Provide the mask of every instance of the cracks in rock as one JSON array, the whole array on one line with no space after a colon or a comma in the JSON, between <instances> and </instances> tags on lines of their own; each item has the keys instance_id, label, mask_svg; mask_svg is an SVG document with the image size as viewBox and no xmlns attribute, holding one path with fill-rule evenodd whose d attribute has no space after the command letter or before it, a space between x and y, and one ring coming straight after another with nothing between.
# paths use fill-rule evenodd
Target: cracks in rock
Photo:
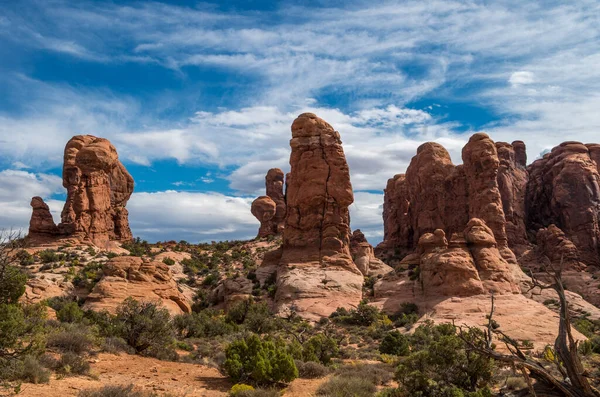
<instances>
[{"instance_id":1,"label":"cracks in rock","mask_svg":"<svg viewBox=\"0 0 600 397\"><path fill-rule=\"evenodd\" d=\"M323 131L320 132L319 141L322 159L326 163L328 174L325 183L324 202L321 217L319 232L319 262L322 267L323 265L323 256L322 252L323 238L323 231L325 222L325 218L327 210L329 195L328 189L329 185L329 181L331 176L331 166L327 160L327 158L325 150L325 146L323 140L324 135Z\"/></svg>"}]
</instances>

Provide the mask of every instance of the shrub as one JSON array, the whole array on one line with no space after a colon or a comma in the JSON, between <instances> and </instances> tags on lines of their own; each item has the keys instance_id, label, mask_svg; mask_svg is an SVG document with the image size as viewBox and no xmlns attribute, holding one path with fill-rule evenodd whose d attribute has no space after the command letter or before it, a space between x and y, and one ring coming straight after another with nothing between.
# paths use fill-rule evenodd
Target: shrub
<instances>
[{"instance_id":1,"label":"shrub","mask_svg":"<svg viewBox=\"0 0 600 397\"><path fill-rule=\"evenodd\" d=\"M10 304L17 303L19 299L25 291L25 285L27 281L27 275L15 267L13 266L6 266L0 274L0 304Z\"/></svg>"},{"instance_id":2,"label":"shrub","mask_svg":"<svg viewBox=\"0 0 600 397\"><path fill-rule=\"evenodd\" d=\"M58 310L56 314L59 321L63 322L74 323L79 322L83 319L84 313L82 309L81 309L76 302L70 302L62 306L62 308Z\"/></svg>"},{"instance_id":3,"label":"shrub","mask_svg":"<svg viewBox=\"0 0 600 397\"><path fill-rule=\"evenodd\" d=\"M26 306L22 306L11 304L0 304L0 357L16 357L42 352L45 342L43 335L44 325L47 313L45 306L39 304Z\"/></svg>"},{"instance_id":4,"label":"shrub","mask_svg":"<svg viewBox=\"0 0 600 397\"><path fill-rule=\"evenodd\" d=\"M350 396L355 397L372 397L377 390L375 385L367 380L358 378L340 377L334 377L321 385L317 391L317 396L338 397L346 397Z\"/></svg>"},{"instance_id":5,"label":"shrub","mask_svg":"<svg viewBox=\"0 0 600 397\"><path fill-rule=\"evenodd\" d=\"M52 250L44 250L37 253L38 258L39 257L41 262L45 264L59 261L60 257L58 256L56 251Z\"/></svg>"},{"instance_id":6,"label":"shrub","mask_svg":"<svg viewBox=\"0 0 600 397\"><path fill-rule=\"evenodd\" d=\"M58 362L57 372L66 375L81 375L89 373L90 365L85 358L76 354L72 352L67 352L62 354Z\"/></svg>"},{"instance_id":7,"label":"shrub","mask_svg":"<svg viewBox=\"0 0 600 397\"><path fill-rule=\"evenodd\" d=\"M402 360L396 371L396 379L400 383L400 387L406 394L413 395L431 396L436 395L447 396L475 395L484 396L491 395L487 386L492 379L493 361L480 355L473 350L466 349L464 341L457 336L455 327L450 324L443 324L435 326L430 322L426 324L419 326L411 337L411 355ZM477 342L479 330L471 330L466 336Z\"/></svg>"},{"instance_id":8,"label":"shrub","mask_svg":"<svg viewBox=\"0 0 600 397\"><path fill-rule=\"evenodd\" d=\"M138 353L143 353L152 347L157 351L170 345L173 340L173 328L169 313L167 309L158 307L156 304L147 302L141 303L131 298L127 298L118 308L115 320L118 327L118 334Z\"/></svg>"},{"instance_id":9,"label":"shrub","mask_svg":"<svg viewBox=\"0 0 600 397\"><path fill-rule=\"evenodd\" d=\"M35 260L33 256L26 251L25 250L21 250L16 254L16 258L21 266L26 266L31 265L35 263Z\"/></svg>"},{"instance_id":10,"label":"shrub","mask_svg":"<svg viewBox=\"0 0 600 397\"><path fill-rule=\"evenodd\" d=\"M306 362L295 360L296 367L298 368L299 373L299 377L305 379L313 379L322 378L328 375L330 371L327 367L319 363L310 361Z\"/></svg>"},{"instance_id":11,"label":"shrub","mask_svg":"<svg viewBox=\"0 0 600 397\"><path fill-rule=\"evenodd\" d=\"M178 336L185 339L190 338L215 337L229 334L235 331L235 326L226 322L224 317L209 310L198 313L187 313L176 316L173 320L173 324L177 332Z\"/></svg>"},{"instance_id":12,"label":"shrub","mask_svg":"<svg viewBox=\"0 0 600 397\"><path fill-rule=\"evenodd\" d=\"M230 396L235 397L241 395L241 394L249 391L253 391L256 390L252 386L244 384L236 384L231 388L230 393L229 391Z\"/></svg>"},{"instance_id":13,"label":"shrub","mask_svg":"<svg viewBox=\"0 0 600 397\"><path fill-rule=\"evenodd\" d=\"M409 354L409 342L407 337L398 331L392 331L387 334L384 338L379 347L380 353L401 356L405 356Z\"/></svg>"},{"instance_id":14,"label":"shrub","mask_svg":"<svg viewBox=\"0 0 600 397\"><path fill-rule=\"evenodd\" d=\"M326 336L323 334L319 334L312 337L304 344L302 355L304 361L308 361L319 362L326 365L329 364L332 358L338 356L339 349L337 341L330 337Z\"/></svg>"},{"instance_id":15,"label":"shrub","mask_svg":"<svg viewBox=\"0 0 600 397\"><path fill-rule=\"evenodd\" d=\"M256 334L252 334L242 340L236 341L230 344L226 349L226 360L224 364L224 369L233 380L237 382L244 381L249 381L256 384L270 384L282 382L289 382L298 377L298 370L295 365L292 357L287 351L286 346L280 342L276 343L270 340L262 340Z\"/></svg>"},{"instance_id":16,"label":"shrub","mask_svg":"<svg viewBox=\"0 0 600 397\"><path fill-rule=\"evenodd\" d=\"M380 312L376 307L369 305L366 301L362 301L356 309L348 310L344 308L338 308L330 317L333 321L344 324L352 325L367 326L371 325L382 317Z\"/></svg>"},{"instance_id":17,"label":"shrub","mask_svg":"<svg viewBox=\"0 0 600 397\"><path fill-rule=\"evenodd\" d=\"M93 344L92 336L89 329L85 326L80 325L78 326L71 326L49 336L47 344L50 347L54 347L66 352L70 352L80 354L89 350Z\"/></svg>"},{"instance_id":18,"label":"shrub","mask_svg":"<svg viewBox=\"0 0 600 397\"><path fill-rule=\"evenodd\" d=\"M157 396L156 394L147 392L139 391L134 390L134 385L125 386L119 385L117 386L105 386L101 388L97 389L89 389L81 391L78 395L78 397L153 397Z\"/></svg>"},{"instance_id":19,"label":"shrub","mask_svg":"<svg viewBox=\"0 0 600 397\"><path fill-rule=\"evenodd\" d=\"M124 352L130 354L136 353L128 344L125 340L119 337L106 337L103 342L101 348L103 352L114 354L119 354L120 352Z\"/></svg>"},{"instance_id":20,"label":"shrub","mask_svg":"<svg viewBox=\"0 0 600 397\"><path fill-rule=\"evenodd\" d=\"M22 358L0 359L0 380L11 381L22 381L36 384L49 382L50 375L50 371L41 364L37 358L28 355Z\"/></svg>"},{"instance_id":21,"label":"shrub","mask_svg":"<svg viewBox=\"0 0 600 397\"><path fill-rule=\"evenodd\" d=\"M171 266L175 265L175 260L171 259L173 258L166 257L163 259L163 263L167 265L167 266Z\"/></svg>"},{"instance_id":22,"label":"shrub","mask_svg":"<svg viewBox=\"0 0 600 397\"><path fill-rule=\"evenodd\" d=\"M357 378L366 380L375 385L384 385L389 383L394 378L393 368L384 364L357 364L353 365L348 365L340 367L335 373L337 377L346 378Z\"/></svg>"}]
</instances>

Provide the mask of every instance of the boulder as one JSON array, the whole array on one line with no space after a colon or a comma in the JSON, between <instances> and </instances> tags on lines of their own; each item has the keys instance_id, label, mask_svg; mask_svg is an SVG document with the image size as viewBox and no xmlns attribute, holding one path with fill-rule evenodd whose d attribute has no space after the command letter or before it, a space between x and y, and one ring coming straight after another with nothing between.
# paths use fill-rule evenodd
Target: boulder
<instances>
[{"instance_id":1,"label":"boulder","mask_svg":"<svg viewBox=\"0 0 600 397\"><path fill-rule=\"evenodd\" d=\"M277 205L269 196L260 196L252 202L251 209L252 214L259 220L260 224L258 235L258 237L265 237L276 234L276 230L274 230L275 223L274 225L273 219L276 213Z\"/></svg>"},{"instance_id":2,"label":"boulder","mask_svg":"<svg viewBox=\"0 0 600 397\"><path fill-rule=\"evenodd\" d=\"M140 301L161 302L172 314L191 313L191 305L179 290L172 276L169 268L166 264L139 257L127 256L119 256L110 260L104 265L102 278L94 287L91 293L87 297L83 308L97 311L106 310L110 312L115 312L117 308L126 298L131 297Z\"/></svg>"}]
</instances>

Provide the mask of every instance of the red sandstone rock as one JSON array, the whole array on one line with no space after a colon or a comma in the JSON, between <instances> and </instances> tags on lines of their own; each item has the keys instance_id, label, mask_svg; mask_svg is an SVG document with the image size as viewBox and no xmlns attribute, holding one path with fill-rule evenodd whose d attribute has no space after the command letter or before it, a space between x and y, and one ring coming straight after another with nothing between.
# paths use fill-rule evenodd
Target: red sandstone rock
<instances>
[{"instance_id":1,"label":"red sandstone rock","mask_svg":"<svg viewBox=\"0 0 600 397\"><path fill-rule=\"evenodd\" d=\"M33 197L31 201L31 206L33 210L29 228L29 238L33 240L51 238L58 234L58 228L54 222L53 218L48 206L41 197Z\"/></svg>"},{"instance_id":2,"label":"red sandstone rock","mask_svg":"<svg viewBox=\"0 0 600 397\"><path fill-rule=\"evenodd\" d=\"M525 168L527 164L527 156L525 143L522 141L518 140L512 142L512 146L514 150L515 154L515 160L517 165L523 168Z\"/></svg>"},{"instance_id":3,"label":"red sandstone rock","mask_svg":"<svg viewBox=\"0 0 600 397\"><path fill-rule=\"evenodd\" d=\"M519 154L522 158L525 150L524 142L516 141L519 142L517 147L504 142L497 142L496 146L500 163L497 176L497 180L501 198L503 210L506 222L505 228L509 247L519 256L526 251L529 246L525 224L525 193L528 180L528 174L523 165L517 161L517 148L524 152Z\"/></svg>"},{"instance_id":4,"label":"red sandstone rock","mask_svg":"<svg viewBox=\"0 0 600 397\"><path fill-rule=\"evenodd\" d=\"M283 238L283 249L281 261L278 269L276 302L277 308L281 311L293 309L306 318L316 320L331 313L338 307L350 307L358 305L362 297L363 276L352 260L349 247L350 233L349 206L354 200L348 167L342 147L339 133L327 123L313 114L306 113L301 115L293 122L290 161L291 171L287 179L286 199L287 213Z\"/></svg>"},{"instance_id":5,"label":"red sandstone rock","mask_svg":"<svg viewBox=\"0 0 600 397\"><path fill-rule=\"evenodd\" d=\"M258 234L258 237L265 237L276 234L276 231L273 227L274 225L273 219L276 213L277 207L276 203L268 196L260 196L252 202L251 211L252 213L261 223Z\"/></svg>"},{"instance_id":6,"label":"red sandstone rock","mask_svg":"<svg viewBox=\"0 0 600 397\"><path fill-rule=\"evenodd\" d=\"M537 160L528 167L529 177L526 194L527 227L533 234L541 228L554 224L564 232L567 238L571 240L578 250L580 260L587 265L600 265L600 255L598 247L600 236L600 177L596 161L592 159L589 148L578 142L565 142L553 149L541 159ZM592 145L592 152L595 157L597 150Z\"/></svg>"},{"instance_id":7,"label":"red sandstone rock","mask_svg":"<svg viewBox=\"0 0 600 397\"><path fill-rule=\"evenodd\" d=\"M412 225L409 219L409 213L410 205L408 189L405 174L399 174L388 180L387 185L385 189L383 209L384 229L384 240L376 247L375 252L378 257L388 257L388 259L394 256L402 257L412 251L413 247L413 236Z\"/></svg>"},{"instance_id":8,"label":"red sandstone rock","mask_svg":"<svg viewBox=\"0 0 600 397\"><path fill-rule=\"evenodd\" d=\"M257 237L265 237L282 233L285 226L286 204L283 190L284 180L284 172L277 168L269 169L265 179L267 196L261 196L252 202L252 213L261 223Z\"/></svg>"},{"instance_id":9,"label":"red sandstone rock","mask_svg":"<svg viewBox=\"0 0 600 397\"><path fill-rule=\"evenodd\" d=\"M172 277L169 267L163 263L130 256L120 256L112 259L104 265L102 278L87 297L84 308L98 311L105 310L112 312L128 297L143 301L161 302L172 314L189 313L191 308L189 303L183 294L179 291L176 283Z\"/></svg>"},{"instance_id":10,"label":"red sandstone rock","mask_svg":"<svg viewBox=\"0 0 600 397\"><path fill-rule=\"evenodd\" d=\"M555 225L551 224L546 228L539 229L536 238L537 248L537 252L545 257L550 263L551 267L557 269L562 265L563 270L584 270L586 266L579 261L579 253L577 248L572 241L568 239L563 231ZM538 260L538 263L543 264L543 260Z\"/></svg>"},{"instance_id":11,"label":"red sandstone rock","mask_svg":"<svg viewBox=\"0 0 600 397\"><path fill-rule=\"evenodd\" d=\"M62 221L58 226L60 234L75 237L83 241L90 241L99 246L104 247L110 240L121 241L131 240L132 236L128 221L128 213L125 206L133 191L134 184L133 179L119 160L115 147L108 140L88 135L80 135L72 138L67 144L65 148L63 172L63 185L67 190L67 199L62 212Z\"/></svg>"},{"instance_id":12,"label":"red sandstone rock","mask_svg":"<svg viewBox=\"0 0 600 397\"><path fill-rule=\"evenodd\" d=\"M394 270L393 269L375 257L374 250L367 240L362 232L358 229L353 232L353 233L350 239L350 250L354 263L364 276L375 276L384 275Z\"/></svg>"}]
</instances>

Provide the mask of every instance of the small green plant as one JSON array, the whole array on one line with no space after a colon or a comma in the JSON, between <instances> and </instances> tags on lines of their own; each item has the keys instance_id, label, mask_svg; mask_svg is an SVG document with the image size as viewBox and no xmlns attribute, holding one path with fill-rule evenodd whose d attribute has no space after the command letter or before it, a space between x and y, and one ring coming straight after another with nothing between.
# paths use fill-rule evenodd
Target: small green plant
<instances>
[{"instance_id":1,"label":"small green plant","mask_svg":"<svg viewBox=\"0 0 600 397\"><path fill-rule=\"evenodd\" d=\"M166 257L163 259L163 263L167 265L167 266L171 266L175 265L176 262L172 258Z\"/></svg>"},{"instance_id":2,"label":"small green plant","mask_svg":"<svg viewBox=\"0 0 600 397\"><path fill-rule=\"evenodd\" d=\"M409 354L409 342L407 337L398 331L392 331L387 334L382 341L380 345L379 350L382 354L386 354L400 356L405 356Z\"/></svg>"},{"instance_id":3,"label":"small green plant","mask_svg":"<svg viewBox=\"0 0 600 397\"><path fill-rule=\"evenodd\" d=\"M286 346L280 341L276 342L271 340L262 340L257 334L252 334L242 340L236 341L230 344L226 349L226 360L224 364L224 368L228 375L236 382L249 382L255 384L273 384L283 382L289 382L298 377L298 370L291 355L287 351Z\"/></svg>"}]
</instances>

